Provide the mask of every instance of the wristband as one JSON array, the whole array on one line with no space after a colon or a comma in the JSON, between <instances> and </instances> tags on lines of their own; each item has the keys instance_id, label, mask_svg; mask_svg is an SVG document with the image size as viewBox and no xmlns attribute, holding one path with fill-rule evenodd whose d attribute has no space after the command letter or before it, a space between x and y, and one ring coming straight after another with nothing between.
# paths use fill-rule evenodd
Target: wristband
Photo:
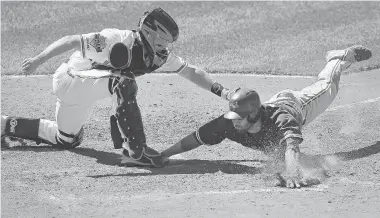
<instances>
[{"instance_id":1,"label":"wristband","mask_svg":"<svg viewBox=\"0 0 380 218\"><path fill-rule=\"evenodd\" d=\"M211 92L219 96L221 96L222 92L222 91L224 88L222 85L216 82L212 85L211 90Z\"/></svg>"}]
</instances>

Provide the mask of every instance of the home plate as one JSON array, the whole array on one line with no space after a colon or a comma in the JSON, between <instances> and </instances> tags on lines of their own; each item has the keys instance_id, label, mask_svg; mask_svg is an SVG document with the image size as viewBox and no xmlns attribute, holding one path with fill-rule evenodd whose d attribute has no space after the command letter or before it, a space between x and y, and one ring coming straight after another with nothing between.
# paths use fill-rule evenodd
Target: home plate
<instances>
[{"instance_id":1,"label":"home plate","mask_svg":"<svg viewBox=\"0 0 380 218\"><path fill-rule=\"evenodd\" d=\"M169 161L168 166L173 165L178 165L183 163L185 162L183 161L187 159L185 158L180 154L176 154L178 155L174 155L169 158Z\"/></svg>"}]
</instances>

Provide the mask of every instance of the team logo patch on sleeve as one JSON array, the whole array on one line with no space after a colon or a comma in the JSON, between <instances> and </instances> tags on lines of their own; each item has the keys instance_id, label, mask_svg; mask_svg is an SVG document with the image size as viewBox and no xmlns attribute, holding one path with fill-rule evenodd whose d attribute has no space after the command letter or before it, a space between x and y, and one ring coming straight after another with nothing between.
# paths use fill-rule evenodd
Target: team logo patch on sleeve
<instances>
[{"instance_id":1,"label":"team logo patch on sleeve","mask_svg":"<svg viewBox=\"0 0 380 218\"><path fill-rule=\"evenodd\" d=\"M95 48L96 52L98 52L98 53L103 51L103 50L106 46L106 38L98 33L96 34L95 34L93 39L90 42L89 39L85 39L87 40L87 45L88 43L87 49L89 49L89 45L90 45Z\"/></svg>"}]
</instances>

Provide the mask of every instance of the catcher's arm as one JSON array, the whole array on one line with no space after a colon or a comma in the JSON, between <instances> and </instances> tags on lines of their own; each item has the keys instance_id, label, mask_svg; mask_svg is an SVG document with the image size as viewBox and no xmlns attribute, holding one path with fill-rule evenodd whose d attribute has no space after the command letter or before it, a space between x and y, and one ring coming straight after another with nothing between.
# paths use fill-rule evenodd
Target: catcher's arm
<instances>
[{"instance_id":1,"label":"catcher's arm","mask_svg":"<svg viewBox=\"0 0 380 218\"><path fill-rule=\"evenodd\" d=\"M50 45L43 51L41 53L34 57L25 59L22 63L22 69L23 73L28 74L32 73L33 72L42 64L48 60L53 57L61 54L70 50L75 49L80 50L81 48L81 39L79 35L70 35L61 38L54 42Z\"/></svg>"},{"instance_id":2,"label":"catcher's arm","mask_svg":"<svg viewBox=\"0 0 380 218\"><path fill-rule=\"evenodd\" d=\"M219 83L212 79L210 75L204 70L200 68L190 64L189 64L178 74L181 76L185 78L204 89L210 91L215 94L223 98L224 99L228 100L230 95L229 96L230 90L226 88L225 88Z\"/></svg>"},{"instance_id":3,"label":"catcher's arm","mask_svg":"<svg viewBox=\"0 0 380 218\"><path fill-rule=\"evenodd\" d=\"M225 88L219 83L212 79L210 75L204 70L196 66L189 64L183 59L179 57L172 53L170 53L166 61L156 72L167 72L165 73L173 72L177 73L181 76L192 82L200 87L213 93L223 98L228 100L230 93L229 89Z\"/></svg>"}]
</instances>

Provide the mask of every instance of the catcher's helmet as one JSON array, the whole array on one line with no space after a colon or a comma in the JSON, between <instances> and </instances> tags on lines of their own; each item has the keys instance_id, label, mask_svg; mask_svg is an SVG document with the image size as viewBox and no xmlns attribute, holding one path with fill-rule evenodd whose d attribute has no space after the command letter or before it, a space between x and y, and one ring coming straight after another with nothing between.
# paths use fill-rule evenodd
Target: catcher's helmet
<instances>
[{"instance_id":1,"label":"catcher's helmet","mask_svg":"<svg viewBox=\"0 0 380 218\"><path fill-rule=\"evenodd\" d=\"M139 22L138 27L146 38L148 41L152 37L158 37L167 41L171 43L177 40L179 33L179 29L177 24L171 16L165 11L161 8L157 8L153 10L145 12L143 16L141 17Z\"/></svg>"},{"instance_id":2,"label":"catcher's helmet","mask_svg":"<svg viewBox=\"0 0 380 218\"><path fill-rule=\"evenodd\" d=\"M257 115L259 114L261 103L259 96L257 92L253 90L245 88L237 88L231 96L230 100L229 101L229 107L230 111L223 116L227 119L242 119L249 116L253 118Z\"/></svg>"},{"instance_id":3,"label":"catcher's helmet","mask_svg":"<svg viewBox=\"0 0 380 218\"><path fill-rule=\"evenodd\" d=\"M165 11L161 8L156 8L151 11L147 11L140 19L138 25L138 30L144 43L155 57L164 58L169 55L169 44L174 42L178 39L179 33L179 29L177 24L171 16Z\"/></svg>"}]
</instances>

